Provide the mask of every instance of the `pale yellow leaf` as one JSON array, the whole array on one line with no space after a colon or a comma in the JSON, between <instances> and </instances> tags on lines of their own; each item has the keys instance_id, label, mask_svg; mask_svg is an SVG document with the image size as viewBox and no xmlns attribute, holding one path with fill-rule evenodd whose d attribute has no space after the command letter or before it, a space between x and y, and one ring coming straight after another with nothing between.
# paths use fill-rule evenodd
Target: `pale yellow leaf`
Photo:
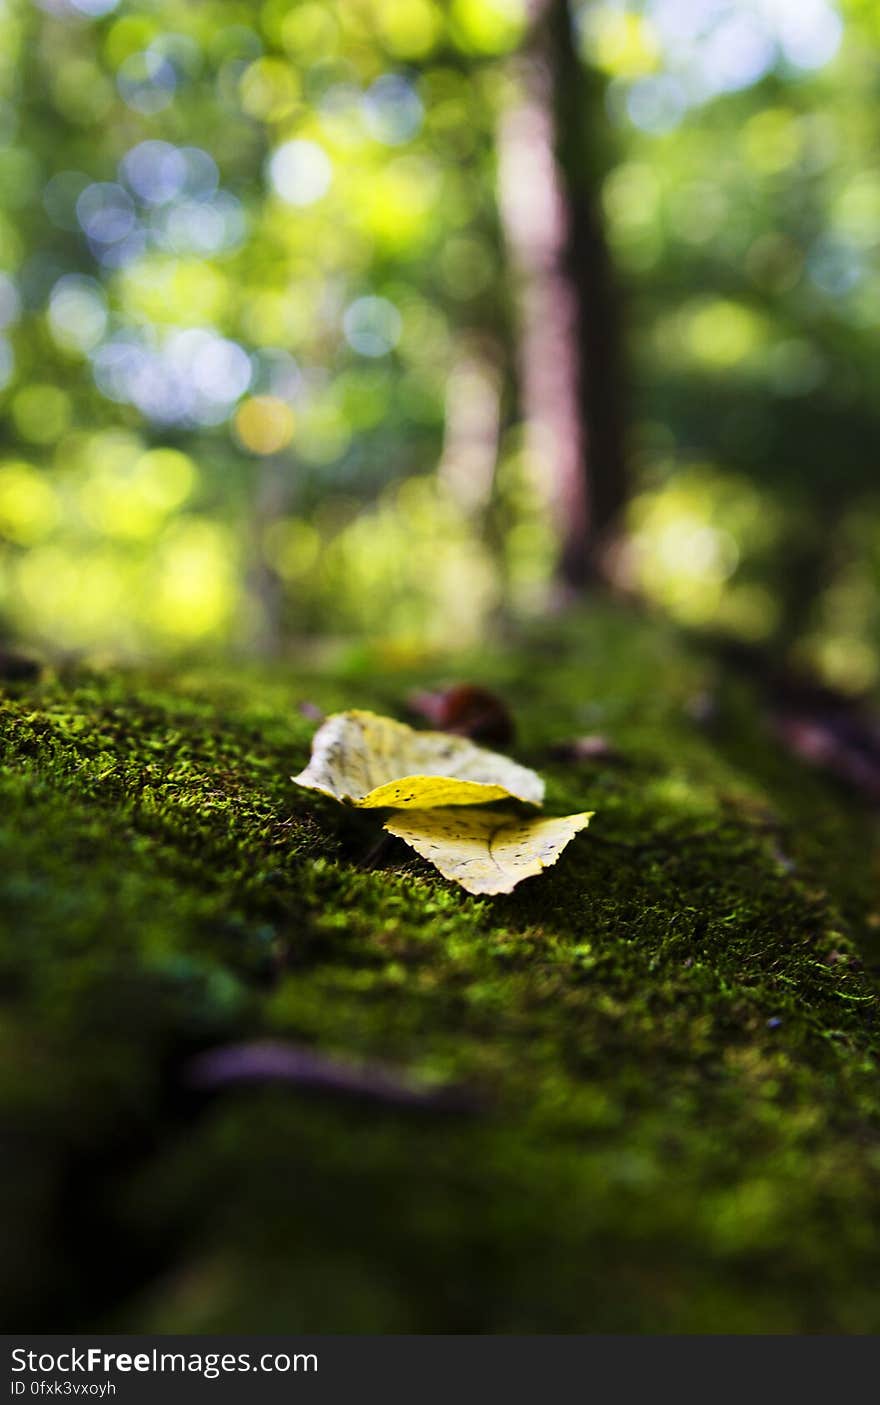
<instances>
[{"instance_id":1,"label":"pale yellow leaf","mask_svg":"<svg viewBox=\"0 0 880 1405\"><path fill-rule=\"evenodd\" d=\"M329 716L314 736L309 766L293 779L299 784L362 807L428 810L435 807L471 805L512 798L536 805L543 803L544 783L535 772L503 756L480 747L469 740L442 732L418 731L395 720L365 711L353 710Z\"/></svg>"},{"instance_id":2,"label":"pale yellow leaf","mask_svg":"<svg viewBox=\"0 0 880 1405\"><path fill-rule=\"evenodd\" d=\"M571 839L588 825L592 811L559 818L517 817L494 810L435 810L396 815L385 823L384 828L407 843L438 868L443 875L475 894L509 893L521 881L554 864Z\"/></svg>"}]
</instances>

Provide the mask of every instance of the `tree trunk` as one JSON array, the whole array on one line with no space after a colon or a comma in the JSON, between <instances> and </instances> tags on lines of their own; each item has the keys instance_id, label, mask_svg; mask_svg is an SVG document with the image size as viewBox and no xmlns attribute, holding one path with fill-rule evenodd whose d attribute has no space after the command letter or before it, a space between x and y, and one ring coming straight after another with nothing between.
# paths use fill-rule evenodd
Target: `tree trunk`
<instances>
[{"instance_id":1,"label":"tree trunk","mask_svg":"<svg viewBox=\"0 0 880 1405\"><path fill-rule=\"evenodd\" d=\"M558 541L557 581L565 594L575 593L602 574L602 553L627 495L620 398L620 356L617 301L609 254L597 205L595 143L585 118L602 121L601 96L578 58L568 0L531 0L532 23L528 45L519 62L519 98L505 114L500 135L500 182L502 218L518 288L520 335L520 386L528 442Z\"/></svg>"}]
</instances>

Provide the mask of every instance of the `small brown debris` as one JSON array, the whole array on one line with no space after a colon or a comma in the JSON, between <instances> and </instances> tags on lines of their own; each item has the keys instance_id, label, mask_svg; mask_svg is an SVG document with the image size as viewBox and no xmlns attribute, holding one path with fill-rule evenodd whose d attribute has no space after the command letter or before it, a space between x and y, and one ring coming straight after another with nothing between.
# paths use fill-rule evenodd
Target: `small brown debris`
<instances>
[{"instance_id":1,"label":"small brown debris","mask_svg":"<svg viewBox=\"0 0 880 1405\"><path fill-rule=\"evenodd\" d=\"M412 694L408 700L410 710L430 722L434 728L488 743L503 745L513 741L515 729L512 717L504 701L487 689L476 685L458 684L438 691L421 691Z\"/></svg>"},{"instance_id":2,"label":"small brown debris","mask_svg":"<svg viewBox=\"0 0 880 1405\"><path fill-rule=\"evenodd\" d=\"M582 762L591 762L598 761L618 763L623 760L623 756L606 737L600 734L587 734L555 745L551 750L551 754L555 760Z\"/></svg>"},{"instance_id":3,"label":"small brown debris","mask_svg":"<svg viewBox=\"0 0 880 1405\"><path fill-rule=\"evenodd\" d=\"M0 679L8 681L32 681L38 678L41 672L41 664L34 658L16 651L0 647Z\"/></svg>"}]
</instances>

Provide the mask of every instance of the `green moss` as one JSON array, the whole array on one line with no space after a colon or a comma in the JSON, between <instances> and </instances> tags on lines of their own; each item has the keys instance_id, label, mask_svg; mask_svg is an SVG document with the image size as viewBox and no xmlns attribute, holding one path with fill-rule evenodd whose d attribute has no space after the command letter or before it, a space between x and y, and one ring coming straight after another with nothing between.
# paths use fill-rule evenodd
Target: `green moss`
<instances>
[{"instance_id":1,"label":"green moss","mask_svg":"<svg viewBox=\"0 0 880 1405\"><path fill-rule=\"evenodd\" d=\"M400 712L408 687L431 679L366 657L325 672L163 678L92 674L10 686L0 700L0 981L0 1116L9 1141L1 1169L11 1232L4 1262L11 1325L50 1329L414 1331L872 1331L880 1329L880 1109L876 988L878 926L870 889L876 818L777 751L749 697L657 626L596 611L543 638L443 669L503 690L522 725L517 755L547 775L549 811L596 808L597 818L553 869L501 899L476 900L445 882L398 842L371 868L378 821L296 790L287 778L306 761L312 726L295 709L298 699ZM225 1041L269 1035L306 1042L349 1058L381 1058L424 1080L468 1085L478 1099L472 1112L404 1111L281 1089L242 1088L198 1101L182 1076L191 1054ZM605 733L621 756L579 765L551 760L551 744L587 730ZM691 720L688 701L714 687L722 703L709 733Z\"/></svg>"}]
</instances>

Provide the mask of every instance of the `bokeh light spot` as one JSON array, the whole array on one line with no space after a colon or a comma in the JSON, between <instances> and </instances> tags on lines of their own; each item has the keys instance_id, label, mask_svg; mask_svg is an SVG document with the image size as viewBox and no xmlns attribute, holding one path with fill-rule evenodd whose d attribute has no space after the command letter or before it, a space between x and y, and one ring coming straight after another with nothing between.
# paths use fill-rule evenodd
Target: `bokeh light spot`
<instances>
[{"instance_id":1,"label":"bokeh light spot","mask_svg":"<svg viewBox=\"0 0 880 1405\"><path fill-rule=\"evenodd\" d=\"M339 40L339 24L328 5L308 2L291 7L281 23L280 36L284 48L294 56L306 55L313 62L330 57L336 52Z\"/></svg>"},{"instance_id":2,"label":"bokeh light spot","mask_svg":"<svg viewBox=\"0 0 880 1405\"><path fill-rule=\"evenodd\" d=\"M117 6L120 0L68 0L72 7L83 15L92 18L99 18L111 13Z\"/></svg>"},{"instance_id":3,"label":"bokeh light spot","mask_svg":"<svg viewBox=\"0 0 880 1405\"><path fill-rule=\"evenodd\" d=\"M424 58L437 44L443 29L443 22L437 6L430 0L406 0L405 4L397 0L376 0L377 24L382 41L392 54L402 58Z\"/></svg>"},{"instance_id":4,"label":"bokeh light spot","mask_svg":"<svg viewBox=\"0 0 880 1405\"><path fill-rule=\"evenodd\" d=\"M349 344L358 354L373 358L385 356L396 346L401 336L402 320L398 309L388 300L381 297L367 296L355 300L346 310L343 321L345 337Z\"/></svg>"},{"instance_id":5,"label":"bokeh light spot","mask_svg":"<svg viewBox=\"0 0 880 1405\"><path fill-rule=\"evenodd\" d=\"M238 439L247 450L258 455L268 455L278 452L290 443L294 433L295 417L291 407L281 399L268 395L250 397L240 405L235 416L235 428Z\"/></svg>"},{"instance_id":6,"label":"bokeh light spot","mask_svg":"<svg viewBox=\"0 0 880 1405\"><path fill-rule=\"evenodd\" d=\"M395 74L385 74L373 83L364 98L363 107L365 123L371 135L384 144L391 146L402 145L416 135L422 124L424 111L422 103L412 84L403 76Z\"/></svg>"},{"instance_id":7,"label":"bokeh light spot","mask_svg":"<svg viewBox=\"0 0 880 1405\"><path fill-rule=\"evenodd\" d=\"M44 474L26 462L0 462L0 536L20 546L31 546L47 537L54 529L60 518L60 511L56 493Z\"/></svg>"},{"instance_id":8,"label":"bokeh light spot","mask_svg":"<svg viewBox=\"0 0 880 1405\"><path fill-rule=\"evenodd\" d=\"M802 130L795 114L788 109L776 107L764 109L749 120L745 127L742 140L745 156L751 168L763 174L775 174L788 168L796 161L802 148Z\"/></svg>"},{"instance_id":9,"label":"bokeh light spot","mask_svg":"<svg viewBox=\"0 0 880 1405\"><path fill-rule=\"evenodd\" d=\"M249 116L268 122L277 121L289 115L295 108L299 95L299 86L294 72L288 63L276 58L262 58L249 65L243 74L240 83L241 104L243 109Z\"/></svg>"},{"instance_id":10,"label":"bokeh light spot","mask_svg":"<svg viewBox=\"0 0 880 1405\"><path fill-rule=\"evenodd\" d=\"M125 238L133 229L136 217L133 202L122 186L114 183L92 183L84 189L77 199L76 210L81 227L91 240L100 245L109 245Z\"/></svg>"},{"instance_id":11,"label":"bokeh light spot","mask_svg":"<svg viewBox=\"0 0 880 1405\"><path fill-rule=\"evenodd\" d=\"M186 185L188 170L187 161L183 153L170 143L159 140L148 140L138 144L127 153L120 164L120 174L141 201L153 205L162 205L178 196Z\"/></svg>"},{"instance_id":12,"label":"bokeh light spot","mask_svg":"<svg viewBox=\"0 0 880 1405\"><path fill-rule=\"evenodd\" d=\"M278 194L287 204L303 207L314 204L326 194L332 182L333 170L331 160L321 146L314 142L301 139L294 139L278 147L270 157L268 165L269 180Z\"/></svg>"},{"instance_id":13,"label":"bokeh light spot","mask_svg":"<svg viewBox=\"0 0 880 1405\"><path fill-rule=\"evenodd\" d=\"M198 482L198 472L192 458L179 450L167 447L159 447L145 452L136 461L134 467L134 479L139 493L143 499L164 513L170 512L183 504L190 496Z\"/></svg>"},{"instance_id":14,"label":"bokeh light spot","mask_svg":"<svg viewBox=\"0 0 880 1405\"><path fill-rule=\"evenodd\" d=\"M36 444L50 444L59 439L67 427L71 416L71 404L69 396L57 386L35 383L23 387L14 397L11 408L12 417L19 435L28 442Z\"/></svg>"},{"instance_id":15,"label":"bokeh light spot","mask_svg":"<svg viewBox=\"0 0 880 1405\"><path fill-rule=\"evenodd\" d=\"M318 560L321 546L320 534L312 524L301 519L285 517L269 525L264 533L263 546L266 558L271 566L287 581L299 580L309 572Z\"/></svg>"},{"instance_id":16,"label":"bokeh light spot","mask_svg":"<svg viewBox=\"0 0 880 1405\"><path fill-rule=\"evenodd\" d=\"M454 35L464 49L483 54L491 55L505 53L515 48L522 36L526 25L526 6L523 0L453 0L451 8L451 18Z\"/></svg>"},{"instance_id":17,"label":"bokeh light spot","mask_svg":"<svg viewBox=\"0 0 880 1405\"><path fill-rule=\"evenodd\" d=\"M763 330L759 319L745 306L727 299L714 299L698 305L685 320L687 342L694 356L708 365L720 368L733 367L745 357L760 343Z\"/></svg>"},{"instance_id":18,"label":"bokeh light spot","mask_svg":"<svg viewBox=\"0 0 880 1405\"><path fill-rule=\"evenodd\" d=\"M181 640L195 640L223 629L228 625L236 597L234 582L235 551L230 532L220 524L204 518L188 518L172 524L164 535L159 553L155 586L147 607L152 624L163 634Z\"/></svg>"},{"instance_id":19,"label":"bokeh light spot","mask_svg":"<svg viewBox=\"0 0 880 1405\"><path fill-rule=\"evenodd\" d=\"M174 66L167 58L151 49L127 57L120 67L117 76L117 85L121 96L129 107L144 115L152 115L161 111L172 102L178 83L178 77Z\"/></svg>"},{"instance_id":20,"label":"bokeh light spot","mask_svg":"<svg viewBox=\"0 0 880 1405\"><path fill-rule=\"evenodd\" d=\"M51 333L57 345L67 351L87 353L100 343L106 330L108 319L106 297L100 284L84 275L68 274L59 279L55 284L50 295L48 316Z\"/></svg>"}]
</instances>

